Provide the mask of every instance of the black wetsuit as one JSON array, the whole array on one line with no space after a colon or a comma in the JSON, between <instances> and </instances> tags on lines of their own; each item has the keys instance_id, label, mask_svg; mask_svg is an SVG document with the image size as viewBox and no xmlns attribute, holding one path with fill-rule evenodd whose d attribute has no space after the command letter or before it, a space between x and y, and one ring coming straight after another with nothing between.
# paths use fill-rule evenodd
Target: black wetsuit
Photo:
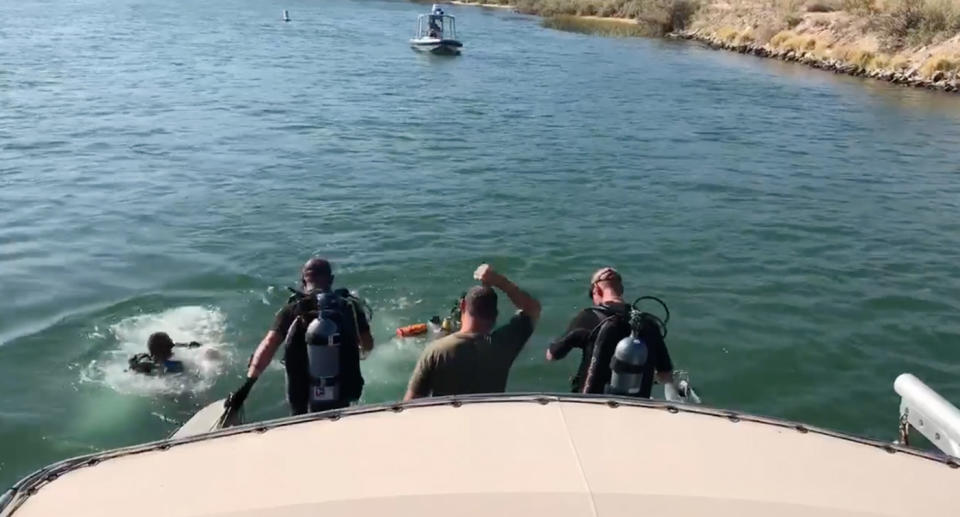
<instances>
[{"instance_id":1,"label":"black wetsuit","mask_svg":"<svg viewBox=\"0 0 960 517\"><path fill-rule=\"evenodd\" d=\"M339 400L320 405L309 403L310 381L307 369L307 356L306 347L302 334L305 329L301 329L301 335L292 337L290 345L284 350L284 361L286 370L287 398L293 415L347 407L350 403L359 399L364 382L360 369L359 336L368 333L370 329L366 315L356 300L344 296L346 303L352 306L352 311L344 317L351 326L355 326L354 345L341 347L341 396ZM296 317L310 310L313 303L313 297L295 295L277 314L271 329L279 334L282 340L286 340L286 335ZM336 291L345 295L345 289Z\"/></svg>"},{"instance_id":2,"label":"black wetsuit","mask_svg":"<svg viewBox=\"0 0 960 517\"><path fill-rule=\"evenodd\" d=\"M596 334L594 331L606 315L599 310L592 308L581 310L571 321L565 334L550 344L549 349L554 359L563 359L576 347L582 350L581 360L576 375L570 379L573 393L582 393L594 350ZM648 349L647 371L639 396L649 398L655 372L672 372L673 366L664 341L656 327L647 324L640 336L647 345ZM610 378L610 359L617 341L629 334L629 328L623 328L621 333L610 337L611 343L606 343L597 366L598 370L592 386L586 391L590 393L602 393ZM623 304L604 304L606 310L626 313L627 307Z\"/></svg>"},{"instance_id":3,"label":"black wetsuit","mask_svg":"<svg viewBox=\"0 0 960 517\"><path fill-rule=\"evenodd\" d=\"M171 359L158 364L149 353L139 353L128 359L128 369L134 372L143 374L168 373L182 373L184 369L182 361ZM175 347L190 348L194 348L202 346L199 342L192 341L188 343L178 343L174 344Z\"/></svg>"}]
</instances>

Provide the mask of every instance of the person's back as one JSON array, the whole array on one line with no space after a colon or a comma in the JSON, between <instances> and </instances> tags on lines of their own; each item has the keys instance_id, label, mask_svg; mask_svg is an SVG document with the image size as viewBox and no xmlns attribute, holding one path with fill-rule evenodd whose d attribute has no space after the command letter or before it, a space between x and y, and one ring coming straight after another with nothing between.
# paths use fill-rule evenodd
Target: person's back
<instances>
[{"instance_id":1,"label":"person's back","mask_svg":"<svg viewBox=\"0 0 960 517\"><path fill-rule=\"evenodd\" d=\"M424 352L422 371L427 369L430 373L430 395L437 396L476 393L493 393L505 391L510 368L532 332L532 326L527 315L517 315L506 325L489 335L474 333L458 333L438 339L430 344Z\"/></svg>"},{"instance_id":2,"label":"person's back","mask_svg":"<svg viewBox=\"0 0 960 517\"><path fill-rule=\"evenodd\" d=\"M461 331L430 343L421 356L411 377L404 400L422 397L478 393L493 393L505 391L511 366L532 333L540 312L540 303L488 266L483 264L474 275L486 285L472 288L461 303ZM497 317L497 297L490 285L500 288L520 310L507 324L491 332Z\"/></svg>"},{"instance_id":3,"label":"person's back","mask_svg":"<svg viewBox=\"0 0 960 517\"><path fill-rule=\"evenodd\" d=\"M284 362L288 378L288 398L295 413L313 412L344 407L360 398L364 382L360 369L359 328L355 309L340 292L327 292L318 290L305 293L296 301L292 314L293 318L284 342Z\"/></svg>"},{"instance_id":4,"label":"person's back","mask_svg":"<svg viewBox=\"0 0 960 517\"><path fill-rule=\"evenodd\" d=\"M306 262L301 271L301 292L297 292L277 314L271 327L251 357L244 384L228 398L228 407L235 411L242 405L253 385L282 345L284 350L284 364L287 380L287 398L292 414L298 414L346 407L360 398L364 382L358 362L372 349L374 344L368 320L358 301L345 289L332 289L334 278L330 262L315 256Z\"/></svg>"},{"instance_id":5,"label":"person's back","mask_svg":"<svg viewBox=\"0 0 960 517\"><path fill-rule=\"evenodd\" d=\"M605 393L611 378L611 360L618 342L623 338L630 335L632 330L629 324L629 306L624 303L622 278L614 268L602 268L593 275L590 286L590 296L595 306L580 311L570 324L565 335L552 342L546 353L547 361L562 359L575 348L581 349L582 354L577 373L571 380L574 393ZM641 397L650 397L654 376L662 383L671 382L673 366L659 327L655 322L643 322L639 337L647 347L647 358L637 395Z\"/></svg>"}]
</instances>

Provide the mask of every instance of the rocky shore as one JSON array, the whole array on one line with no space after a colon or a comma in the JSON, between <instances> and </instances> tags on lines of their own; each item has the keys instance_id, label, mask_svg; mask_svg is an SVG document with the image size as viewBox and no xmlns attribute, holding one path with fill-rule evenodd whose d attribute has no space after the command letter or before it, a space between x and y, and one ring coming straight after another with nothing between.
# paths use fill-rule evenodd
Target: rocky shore
<instances>
[{"instance_id":1,"label":"rocky shore","mask_svg":"<svg viewBox=\"0 0 960 517\"><path fill-rule=\"evenodd\" d=\"M712 48L792 62L835 73L885 81L900 85L960 93L960 0L481 0L461 0L456 3L512 8L523 13L543 16L546 27L619 36L662 36L700 42Z\"/></svg>"},{"instance_id":2,"label":"rocky shore","mask_svg":"<svg viewBox=\"0 0 960 517\"><path fill-rule=\"evenodd\" d=\"M960 74L942 71L935 71L928 78L922 75L920 66L902 70L886 69L869 69L864 66L839 59L820 57L809 51L775 48L768 44L760 44L752 42L740 42L726 41L716 34L693 31L679 31L668 34L667 38L697 41L703 43L712 48L802 64L815 68L835 73L886 81L900 85L952 92L960 92Z\"/></svg>"}]
</instances>

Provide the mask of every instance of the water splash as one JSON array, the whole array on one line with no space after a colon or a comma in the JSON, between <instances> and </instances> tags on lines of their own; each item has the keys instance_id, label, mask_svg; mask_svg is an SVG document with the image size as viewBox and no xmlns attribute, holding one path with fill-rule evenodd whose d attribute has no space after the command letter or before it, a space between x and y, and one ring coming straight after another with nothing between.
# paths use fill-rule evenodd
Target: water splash
<instances>
[{"instance_id":1,"label":"water splash","mask_svg":"<svg viewBox=\"0 0 960 517\"><path fill-rule=\"evenodd\" d=\"M233 354L232 348L224 339L226 317L217 307L183 306L156 313L139 315L126 318L110 326L106 333L116 341L116 346L106 351L81 370L81 382L92 382L104 385L119 393L151 396L159 394L198 394L211 388L228 363ZM204 345L198 348L175 348L174 353L176 359L183 361L186 372L177 375L149 376L128 371L128 358L137 353L146 352L146 342L151 333L165 331L176 342L198 341ZM93 334L104 332L98 329Z\"/></svg>"},{"instance_id":2,"label":"water splash","mask_svg":"<svg viewBox=\"0 0 960 517\"><path fill-rule=\"evenodd\" d=\"M394 338L385 343L378 344L369 358L363 362L361 366L366 383L364 394L364 399L379 394L385 391L394 391L406 385L413 367L426 344L427 338Z\"/></svg>"}]
</instances>

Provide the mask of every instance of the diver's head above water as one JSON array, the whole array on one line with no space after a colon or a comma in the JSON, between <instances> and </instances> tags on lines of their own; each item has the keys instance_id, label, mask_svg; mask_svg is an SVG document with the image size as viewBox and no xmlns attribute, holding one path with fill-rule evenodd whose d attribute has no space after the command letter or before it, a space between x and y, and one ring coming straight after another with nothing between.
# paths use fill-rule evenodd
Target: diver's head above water
<instances>
[{"instance_id":1,"label":"diver's head above water","mask_svg":"<svg viewBox=\"0 0 960 517\"><path fill-rule=\"evenodd\" d=\"M148 351L154 362L161 363L168 360L172 357L175 344L168 334L164 332L155 332L149 336L147 344Z\"/></svg>"},{"instance_id":2,"label":"diver's head above water","mask_svg":"<svg viewBox=\"0 0 960 517\"><path fill-rule=\"evenodd\" d=\"M596 271L591 278L589 296L595 305L600 305L610 302L622 302L623 291L624 293L622 278L620 274L612 267L605 267Z\"/></svg>"},{"instance_id":3,"label":"diver's head above water","mask_svg":"<svg viewBox=\"0 0 960 517\"><path fill-rule=\"evenodd\" d=\"M330 262L328 260L318 257L313 257L304 264L301 274L301 287L306 291L318 290L327 291L331 289L334 279Z\"/></svg>"},{"instance_id":4,"label":"diver's head above water","mask_svg":"<svg viewBox=\"0 0 960 517\"><path fill-rule=\"evenodd\" d=\"M497 309L498 298L496 292L491 286L473 286L460 302L461 322L461 331L467 333L489 333L494 328L498 314Z\"/></svg>"},{"instance_id":5,"label":"diver's head above water","mask_svg":"<svg viewBox=\"0 0 960 517\"><path fill-rule=\"evenodd\" d=\"M128 360L129 369L134 372L148 374L181 373L185 370L183 363L173 359L173 350L175 346L194 348L201 346L198 342L191 342L187 344L175 344L168 334L164 332L155 332L149 336L147 342L148 354L141 353L136 354Z\"/></svg>"}]
</instances>

